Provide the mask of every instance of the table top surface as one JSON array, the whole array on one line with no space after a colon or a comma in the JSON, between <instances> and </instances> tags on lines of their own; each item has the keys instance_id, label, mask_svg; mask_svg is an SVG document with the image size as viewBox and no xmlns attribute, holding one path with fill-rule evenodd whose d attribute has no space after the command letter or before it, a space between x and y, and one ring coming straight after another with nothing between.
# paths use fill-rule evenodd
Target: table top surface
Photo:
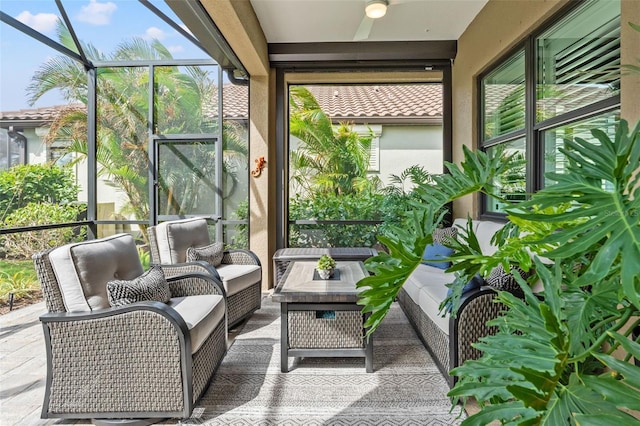
<instances>
[{"instance_id":1,"label":"table top surface","mask_svg":"<svg viewBox=\"0 0 640 426\"><path fill-rule=\"evenodd\" d=\"M360 291L355 285L358 281L369 274L361 261L337 261L335 270L339 271L339 279L314 279L314 272L317 261L291 261L280 283L274 292L272 297L275 302L324 303L355 303L357 296Z\"/></svg>"},{"instance_id":2,"label":"table top surface","mask_svg":"<svg viewBox=\"0 0 640 426\"><path fill-rule=\"evenodd\" d=\"M367 247L332 247L328 248L284 248L276 250L273 257L274 260L295 260L318 259L321 255L326 254L331 256L338 260L362 260L377 255L377 251L375 249Z\"/></svg>"}]
</instances>

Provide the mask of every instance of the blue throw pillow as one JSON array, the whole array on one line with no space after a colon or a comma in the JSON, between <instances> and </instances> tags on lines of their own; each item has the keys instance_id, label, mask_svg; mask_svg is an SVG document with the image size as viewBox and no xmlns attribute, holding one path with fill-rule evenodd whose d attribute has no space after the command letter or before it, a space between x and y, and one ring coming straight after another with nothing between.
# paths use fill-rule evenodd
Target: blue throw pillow
<instances>
[{"instance_id":1,"label":"blue throw pillow","mask_svg":"<svg viewBox=\"0 0 640 426\"><path fill-rule=\"evenodd\" d=\"M441 269L446 270L451 266L451 262L441 260L453 254L454 250L443 245L439 244L430 244L426 246L423 256L423 260L422 263L431 266Z\"/></svg>"},{"instance_id":2,"label":"blue throw pillow","mask_svg":"<svg viewBox=\"0 0 640 426\"><path fill-rule=\"evenodd\" d=\"M463 288L462 292L462 296L464 296L471 291L479 288L485 284L485 280L483 278L480 274L476 274ZM447 299L453 294L453 289L449 286L447 294ZM450 301L446 305L447 311L451 313L452 305Z\"/></svg>"}]
</instances>

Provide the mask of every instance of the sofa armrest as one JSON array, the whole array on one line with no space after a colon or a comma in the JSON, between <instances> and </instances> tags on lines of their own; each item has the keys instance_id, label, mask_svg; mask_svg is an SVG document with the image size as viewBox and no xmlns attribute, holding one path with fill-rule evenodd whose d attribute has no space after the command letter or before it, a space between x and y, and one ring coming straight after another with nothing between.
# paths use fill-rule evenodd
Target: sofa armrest
<instances>
[{"instance_id":1,"label":"sofa armrest","mask_svg":"<svg viewBox=\"0 0 640 426\"><path fill-rule=\"evenodd\" d=\"M119 406L119 416L142 412L158 412L172 414L176 416L188 416L192 406L192 386L190 382L192 374L191 342L188 328L184 320L170 307L160 302L140 302L129 305L90 312L68 313L49 313L39 317L43 325L47 355L47 389L43 406L43 417L81 417L87 413L111 412L114 406Z\"/></svg>"},{"instance_id":2,"label":"sofa armrest","mask_svg":"<svg viewBox=\"0 0 640 426\"><path fill-rule=\"evenodd\" d=\"M484 286L465 295L460 301L460 307L456 318L450 318L450 368L452 369L463 364L467 359L478 359L482 352L472 347L472 343L476 343L482 337L493 334L497 331L496 327L490 327L486 325L488 321L498 316L500 312L506 310L505 306L494 301L498 293L491 287Z\"/></svg>"},{"instance_id":3,"label":"sofa armrest","mask_svg":"<svg viewBox=\"0 0 640 426\"><path fill-rule=\"evenodd\" d=\"M235 264L256 265L261 266L261 263L259 259L256 254L248 250L238 249L233 249L225 251L222 261L223 264Z\"/></svg>"}]
</instances>

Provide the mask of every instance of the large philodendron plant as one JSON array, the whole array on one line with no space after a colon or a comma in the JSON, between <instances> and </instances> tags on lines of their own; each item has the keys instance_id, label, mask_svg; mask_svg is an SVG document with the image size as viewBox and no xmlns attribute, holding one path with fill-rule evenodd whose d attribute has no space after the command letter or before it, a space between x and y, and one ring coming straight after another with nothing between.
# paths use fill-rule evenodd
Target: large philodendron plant
<instances>
[{"instance_id":1,"label":"large philodendron plant","mask_svg":"<svg viewBox=\"0 0 640 426\"><path fill-rule=\"evenodd\" d=\"M475 344L482 353L481 359L468 361L450 372L460 378L449 394L457 402L472 397L479 403L480 411L463 421L463 425L484 425L496 420L503 424L534 425L637 425L639 420L628 412L640 412L640 368L631 362L631 358L640 359L640 345L632 333L640 324L640 122L630 133L627 123L622 119L613 140L601 130L591 131L597 143L577 138L567 141L561 151L567 160L565 172L546 176L555 183L532 195L528 201L507 208L509 223L497 236L500 247L493 256L484 256L480 251L472 229L462 230L452 268L459 276L453 284L452 301L455 307L463 285L475 272L485 274L499 263L520 265L526 271L532 266L535 272L528 283L517 277L525 296L521 298L501 291L496 298L508 308L503 315L492 321L499 331ZM405 232L391 247L391 254L373 259L368 266L376 275L361 281L363 310L372 312L369 325L374 329L383 317L389 296L396 294L406 278L420 260L407 260L405 244L416 257L430 236ZM471 176L491 177L482 153L467 153L461 172L442 177L441 183L450 186L422 189L425 197L433 195L436 204L466 192L462 189ZM423 228L430 232L438 221L426 218L432 207L417 208L413 215L427 223ZM542 282L543 290L535 295L528 284L537 280ZM481 189L491 194L491 185L482 185ZM394 283L392 293L388 283Z\"/></svg>"}]
</instances>

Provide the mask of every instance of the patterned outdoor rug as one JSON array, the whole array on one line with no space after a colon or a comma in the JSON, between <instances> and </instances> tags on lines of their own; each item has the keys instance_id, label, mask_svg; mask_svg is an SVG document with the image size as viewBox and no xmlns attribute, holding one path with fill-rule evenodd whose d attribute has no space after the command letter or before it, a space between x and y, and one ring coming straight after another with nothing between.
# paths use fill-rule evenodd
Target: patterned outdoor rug
<instances>
[{"instance_id":1,"label":"patterned outdoor rug","mask_svg":"<svg viewBox=\"0 0 640 426\"><path fill-rule=\"evenodd\" d=\"M280 372L280 330L279 305L268 298L263 300L262 308L248 321L228 352L206 393L199 402L190 419L183 420L181 424L232 425L362 425L457 425L461 420L459 406L450 414L451 403L446 396L448 388L432 359L414 332L400 308L396 304L376 332L374 343L374 373L366 374L363 358L346 358L336 359L320 358L290 359L290 373Z\"/></svg>"}]
</instances>

